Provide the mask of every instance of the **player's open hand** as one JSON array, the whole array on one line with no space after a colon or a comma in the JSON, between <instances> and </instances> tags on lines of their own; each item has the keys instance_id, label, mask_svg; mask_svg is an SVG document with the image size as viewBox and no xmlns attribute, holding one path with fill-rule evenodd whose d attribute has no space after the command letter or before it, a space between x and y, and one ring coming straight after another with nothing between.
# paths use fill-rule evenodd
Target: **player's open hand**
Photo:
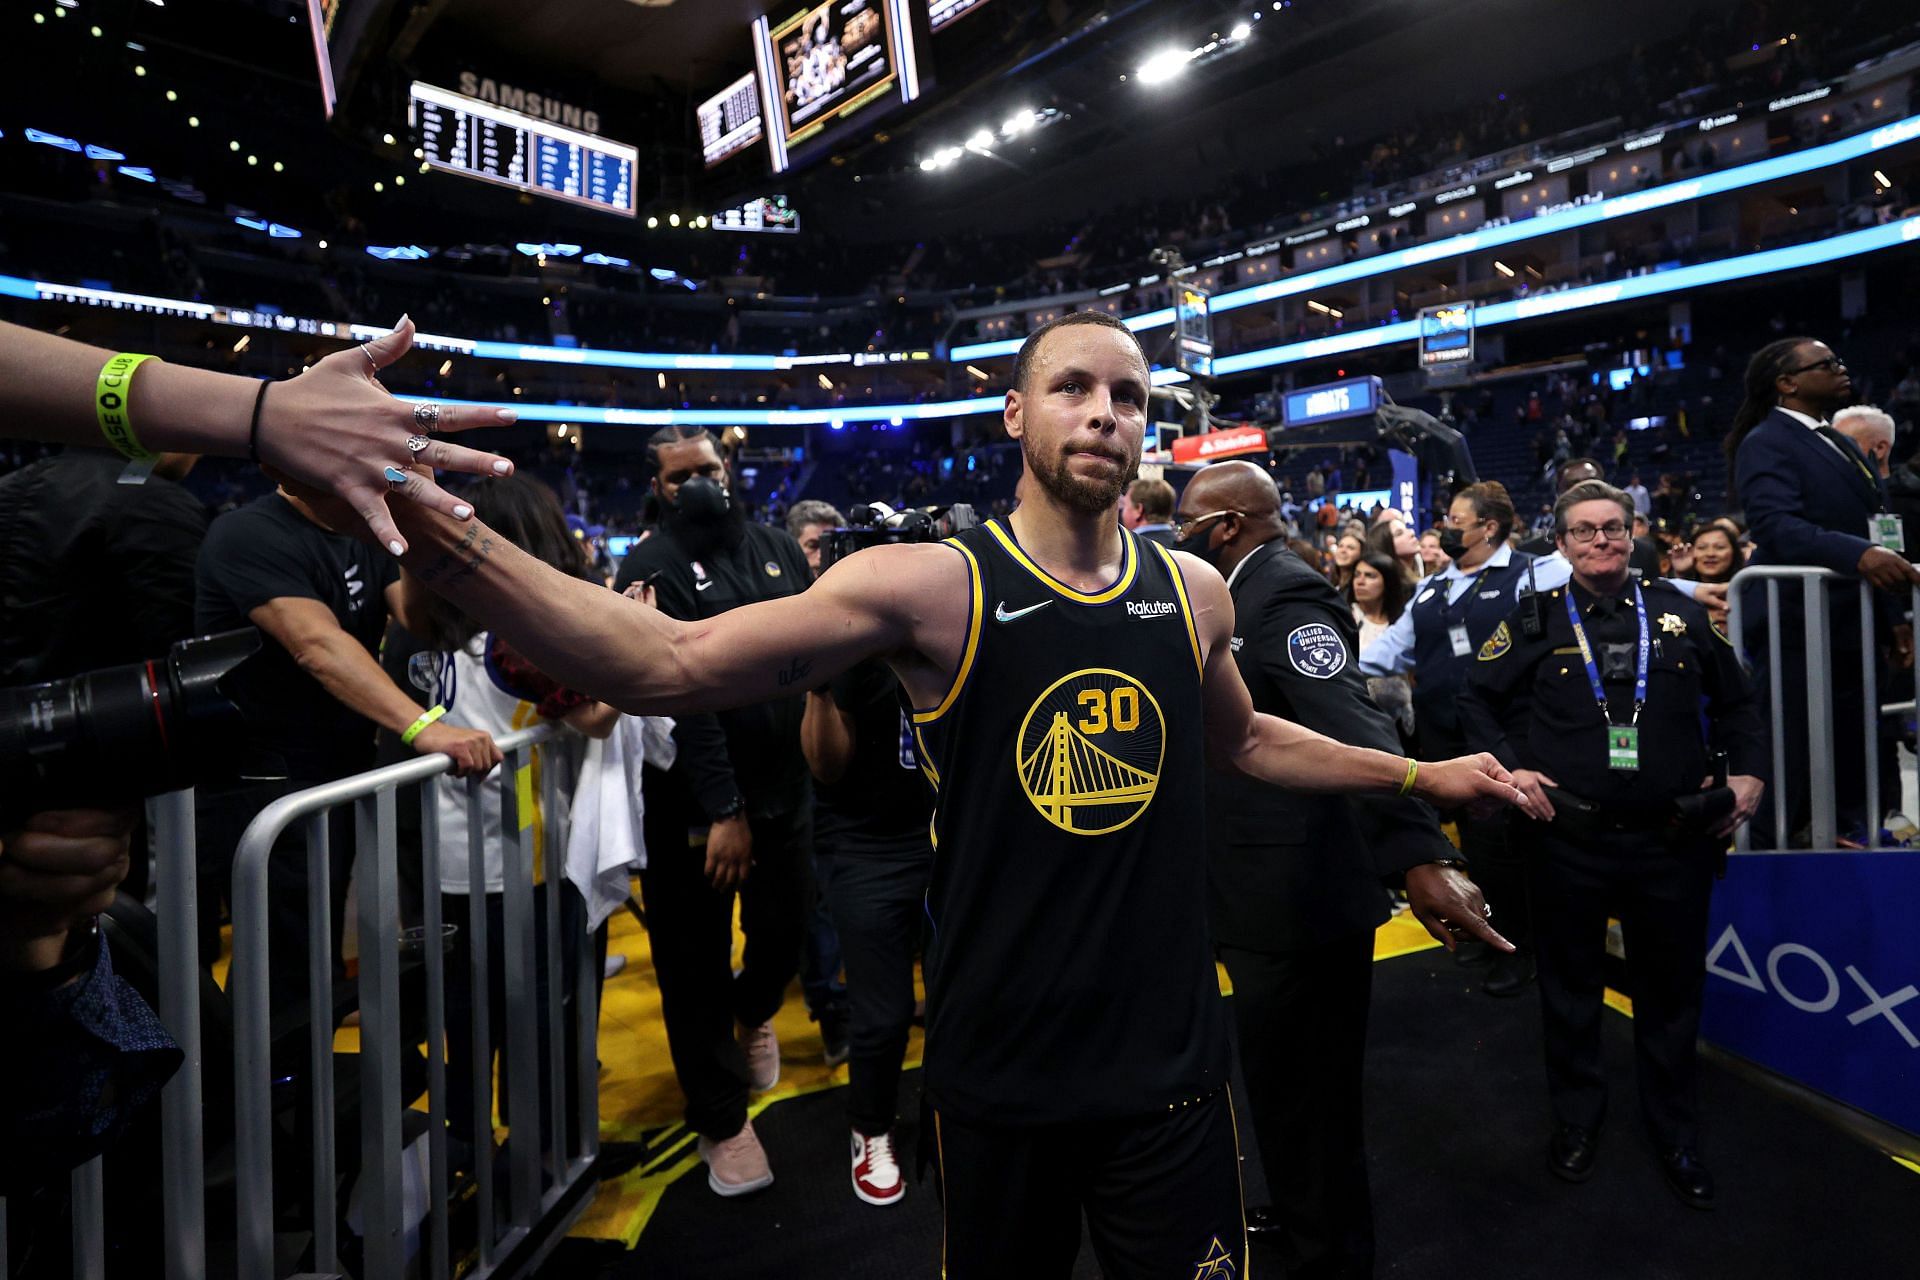
<instances>
[{"instance_id":1,"label":"player's open hand","mask_svg":"<svg viewBox=\"0 0 1920 1280\"><path fill-rule=\"evenodd\" d=\"M1490 753L1480 753L1448 760L1420 763L1415 792L1440 809L1465 809L1475 818L1489 817L1507 807L1516 807L1534 817L1528 798L1513 782L1512 776Z\"/></svg>"}]
</instances>

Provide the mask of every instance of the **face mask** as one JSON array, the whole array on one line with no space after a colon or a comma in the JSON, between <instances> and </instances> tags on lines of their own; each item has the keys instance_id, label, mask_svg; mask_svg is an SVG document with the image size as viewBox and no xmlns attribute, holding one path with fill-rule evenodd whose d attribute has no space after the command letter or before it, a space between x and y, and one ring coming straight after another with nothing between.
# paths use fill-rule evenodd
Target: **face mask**
<instances>
[{"instance_id":1,"label":"face mask","mask_svg":"<svg viewBox=\"0 0 1920 1280\"><path fill-rule=\"evenodd\" d=\"M1439 532L1439 548L1450 560L1457 560L1468 550L1463 531L1452 527L1446 527Z\"/></svg>"},{"instance_id":2,"label":"face mask","mask_svg":"<svg viewBox=\"0 0 1920 1280\"><path fill-rule=\"evenodd\" d=\"M1209 525L1193 532L1187 538L1173 540L1172 549L1196 556L1210 564L1216 564L1218 552L1208 546L1213 526Z\"/></svg>"},{"instance_id":3,"label":"face mask","mask_svg":"<svg viewBox=\"0 0 1920 1280\"><path fill-rule=\"evenodd\" d=\"M671 506L672 512L691 524L715 524L724 520L729 513L730 499L727 491L718 481L706 476L695 476L682 483Z\"/></svg>"}]
</instances>

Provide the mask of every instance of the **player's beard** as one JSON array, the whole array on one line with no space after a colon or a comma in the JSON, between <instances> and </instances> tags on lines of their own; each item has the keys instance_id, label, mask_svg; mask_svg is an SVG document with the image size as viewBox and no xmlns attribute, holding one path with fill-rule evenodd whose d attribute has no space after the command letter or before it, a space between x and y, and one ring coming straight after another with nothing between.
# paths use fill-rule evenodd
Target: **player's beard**
<instances>
[{"instance_id":1,"label":"player's beard","mask_svg":"<svg viewBox=\"0 0 1920 1280\"><path fill-rule=\"evenodd\" d=\"M1138 474L1138 456L1130 456L1121 448L1112 449L1108 453L1122 465L1110 478L1094 479L1073 474L1068 463L1069 452L1086 452L1086 448L1070 449L1063 445L1048 458L1031 441L1031 437L1021 437L1024 464L1045 492L1069 509L1088 515L1096 515L1115 507L1120 497Z\"/></svg>"}]
</instances>

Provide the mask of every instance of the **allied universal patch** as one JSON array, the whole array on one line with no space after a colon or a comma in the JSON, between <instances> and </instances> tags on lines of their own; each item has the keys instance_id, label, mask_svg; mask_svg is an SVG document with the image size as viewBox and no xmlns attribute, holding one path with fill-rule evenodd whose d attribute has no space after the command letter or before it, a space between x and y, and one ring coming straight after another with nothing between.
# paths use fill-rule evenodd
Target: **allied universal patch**
<instances>
[{"instance_id":1,"label":"allied universal patch","mask_svg":"<svg viewBox=\"0 0 1920 1280\"><path fill-rule=\"evenodd\" d=\"M1478 661L1492 661L1504 656L1512 647L1511 634L1507 623L1502 622L1479 650L1477 655Z\"/></svg>"},{"instance_id":2,"label":"allied universal patch","mask_svg":"<svg viewBox=\"0 0 1920 1280\"><path fill-rule=\"evenodd\" d=\"M1290 663L1302 674L1317 679L1330 679L1346 667L1348 659L1347 649L1340 635L1331 625L1324 623L1309 623L1294 630L1287 638L1287 652Z\"/></svg>"}]
</instances>

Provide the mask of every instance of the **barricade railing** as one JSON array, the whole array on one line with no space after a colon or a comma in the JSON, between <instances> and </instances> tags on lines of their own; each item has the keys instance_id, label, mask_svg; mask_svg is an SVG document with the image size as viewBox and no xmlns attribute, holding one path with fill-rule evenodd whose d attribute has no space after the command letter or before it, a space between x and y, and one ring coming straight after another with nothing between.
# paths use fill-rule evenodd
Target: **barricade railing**
<instances>
[{"instance_id":1,"label":"barricade railing","mask_svg":"<svg viewBox=\"0 0 1920 1280\"><path fill-rule=\"evenodd\" d=\"M234 1026L234 1270L241 1280L277 1280L285 1268L277 1253L273 1147L274 1093L268 935L269 865L277 840L296 823L305 823L308 900L307 1112L311 1118L308 1277L356 1275L360 1280L449 1280L456 1268L450 1234L447 1032L437 784L451 761L430 755L296 792L269 803L248 825L234 853L231 895L233 946L228 991ZM473 1260L461 1275L484 1278L558 1232L579 1201L598 1149L596 950L583 929L562 930L566 759L560 726L547 724L499 737L504 763L489 776L464 782L468 843L467 931L471 989L472 1180ZM157 894L159 1015L186 1059L162 1093L161 1107L162 1256L167 1280L204 1280L209 1270L193 791L160 796L149 808ZM354 807L359 964L360 1262L351 1274L342 1266L337 1181L329 814L346 804ZM403 1035L400 984L402 935L396 807L401 787L419 789L425 1032ZM422 1038L426 1053L426 1183L417 1257L407 1255L401 1055ZM101 1158L71 1173L72 1274L81 1280L105 1276L107 1219ZM499 1034L508 1134L502 1151L508 1187L496 1214L488 953L502 947L506 1024ZM498 790L502 925L499 938L489 936L486 790ZM539 756L545 894L535 888L532 765ZM562 964L573 974L576 1058L570 1079L566 1066ZM0 1198L0 1280L8 1275L7 1204Z\"/></svg>"},{"instance_id":2,"label":"barricade railing","mask_svg":"<svg viewBox=\"0 0 1920 1280\"><path fill-rule=\"evenodd\" d=\"M1762 805L1770 806L1775 850L1795 849L1789 809L1786 710L1789 699L1805 699L1807 731L1808 849L1835 849L1839 834L1837 816L1840 780L1836 775L1836 734L1859 733L1862 743L1860 786L1864 788L1867 848L1883 848L1880 759L1882 717L1911 713L1913 701L1881 705L1879 698L1879 657L1876 641L1876 589L1865 580L1813 566L1759 566L1742 569L1730 583L1727 634L1743 664L1760 672L1767 685L1770 784ZM1835 653L1831 631L1832 609L1845 606L1833 598L1835 592L1853 591L1857 599L1860 641L1859 653ZM1859 724L1835 725L1835 680L1843 665L1858 662L1862 712ZM1745 598L1764 586L1767 650L1764 662L1756 664L1746 646L1742 619L1753 604ZM1783 592L1796 589L1800 592L1801 634L1796 638L1783 633ZM1804 688L1786 688L1786 648L1797 638L1805 659L1795 664L1804 675ZM1735 835L1736 851L1751 852L1749 826L1743 825ZM1908 605L1920 613L1920 588L1914 588Z\"/></svg>"}]
</instances>

